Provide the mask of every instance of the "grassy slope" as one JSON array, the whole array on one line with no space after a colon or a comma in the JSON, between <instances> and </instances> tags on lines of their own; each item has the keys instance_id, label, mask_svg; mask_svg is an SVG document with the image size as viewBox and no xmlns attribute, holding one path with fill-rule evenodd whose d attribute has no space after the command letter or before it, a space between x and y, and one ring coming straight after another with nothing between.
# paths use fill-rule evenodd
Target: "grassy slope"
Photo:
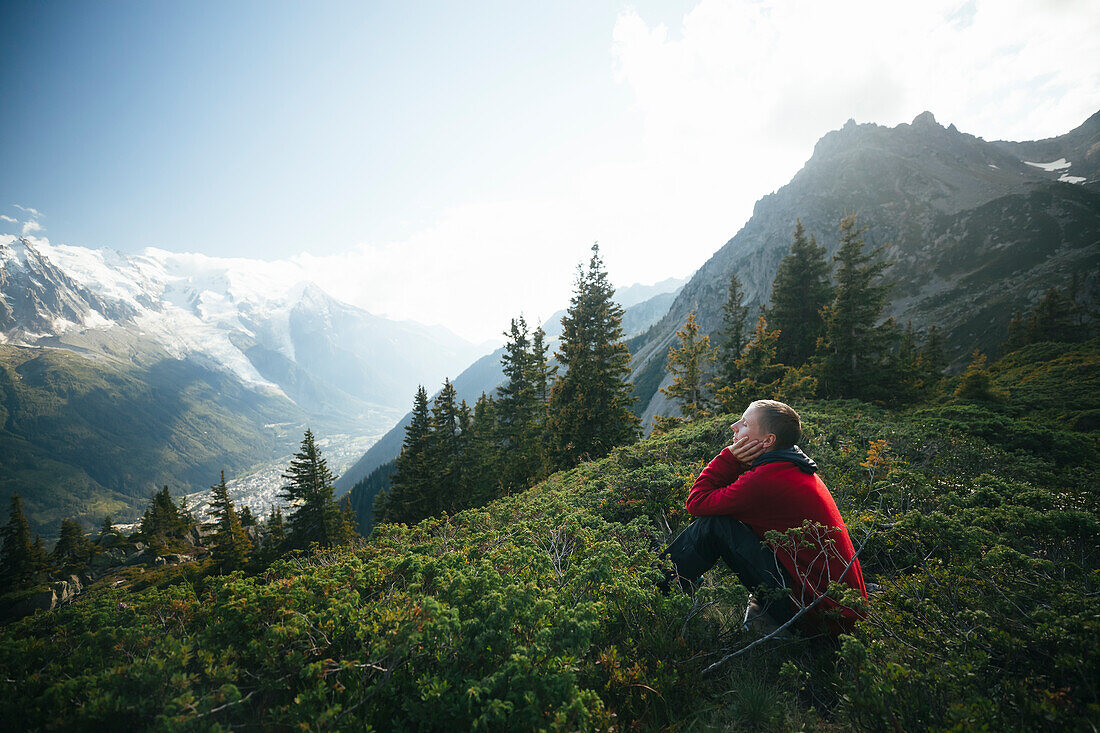
<instances>
[{"instance_id":1,"label":"grassy slope","mask_svg":"<svg viewBox=\"0 0 1100 733\"><path fill-rule=\"evenodd\" d=\"M264 459L275 451L276 436L257 430L253 424L299 417L291 404L277 410L234 382L186 361L165 360L149 368L127 370L106 361L88 359L63 350L0 346L0 456L5 470L0 475L0 498L5 504L10 493L20 491L33 530L49 535L63 517L78 518L88 527L96 526L108 512L120 519L139 511L154 488L168 483L174 490L202 488L213 482L222 467L232 472ZM288 447L297 435L280 437Z\"/></svg>"},{"instance_id":2,"label":"grassy slope","mask_svg":"<svg viewBox=\"0 0 1100 733\"><path fill-rule=\"evenodd\" d=\"M125 726L206 729L213 725L392 729L508 728L845 729L1071 729L1096 719L1100 671L1096 582L1100 533L1094 487L1099 467L1096 432L1069 432L1076 411L1031 411L1049 389L1087 410L1097 407L1090 375L1079 384L1068 377L1097 352L1096 343L1057 353L1039 346L994 366L1001 388L1013 390L1013 402L956 405L892 412L855 402L807 404L805 448L819 463L858 544L873 531L861 558L867 577L880 585L868 621L838 644L822 639L766 646L739 657L707 681L700 678L702 668L750 639L738 626L746 591L720 570L697 596L663 597L652 589L654 552L685 522L683 499L697 472L725 441L727 417L705 421L617 451L609 458L555 475L530 491L450 518L376 529L367 548L281 561L260 576L174 580L169 569L142 578L143 591L97 588L69 608L20 621L0 632L0 668L6 681L0 715L20 726Z\"/></svg>"}]
</instances>

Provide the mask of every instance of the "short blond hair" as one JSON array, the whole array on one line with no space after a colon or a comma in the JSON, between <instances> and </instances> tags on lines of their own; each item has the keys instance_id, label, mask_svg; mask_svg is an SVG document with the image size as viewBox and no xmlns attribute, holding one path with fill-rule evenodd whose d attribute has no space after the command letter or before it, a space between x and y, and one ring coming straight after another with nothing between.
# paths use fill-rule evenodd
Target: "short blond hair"
<instances>
[{"instance_id":1,"label":"short blond hair","mask_svg":"<svg viewBox=\"0 0 1100 733\"><path fill-rule=\"evenodd\" d=\"M764 400L753 401L748 408L758 410L760 423L766 431L776 436L775 449L791 448L801 439L801 423L800 418L796 411L787 404L774 400Z\"/></svg>"}]
</instances>

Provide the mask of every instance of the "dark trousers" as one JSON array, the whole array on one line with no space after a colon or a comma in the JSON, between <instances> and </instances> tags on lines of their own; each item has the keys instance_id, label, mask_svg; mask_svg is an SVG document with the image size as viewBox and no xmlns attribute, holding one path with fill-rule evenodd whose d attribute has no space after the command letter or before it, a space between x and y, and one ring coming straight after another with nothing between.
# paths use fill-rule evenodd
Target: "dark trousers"
<instances>
[{"instance_id":1,"label":"dark trousers","mask_svg":"<svg viewBox=\"0 0 1100 733\"><path fill-rule=\"evenodd\" d=\"M772 619L781 625L794 614L789 597L789 590L793 584L788 573L778 562L774 552L761 542L749 526L728 516L697 517L669 546L661 555L670 558L679 577L692 582L711 568L720 557L750 590L763 586L768 589L787 589L788 593L770 600L763 598L758 599Z\"/></svg>"}]
</instances>

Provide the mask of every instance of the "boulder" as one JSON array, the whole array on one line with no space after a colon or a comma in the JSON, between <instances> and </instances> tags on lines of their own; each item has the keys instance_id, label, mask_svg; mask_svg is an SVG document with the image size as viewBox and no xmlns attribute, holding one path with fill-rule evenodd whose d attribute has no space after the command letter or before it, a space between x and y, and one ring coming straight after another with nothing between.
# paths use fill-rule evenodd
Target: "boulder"
<instances>
[{"instance_id":1,"label":"boulder","mask_svg":"<svg viewBox=\"0 0 1100 733\"><path fill-rule=\"evenodd\" d=\"M63 580L50 583L50 589L53 594L53 600L50 609L58 605L71 602L79 592L79 587L74 586L70 581Z\"/></svg>"},{"instance_id":2,"label":"boulder","mask_svg":"<svg viewBox=\"0 0 1100 733\"><path fill-rule=\"evenodd\" d=\"M147 564L151 562L155 556L149 553L143 549L144 550L137 551L128 556L122 564L126 567L131 567L136 565Z\"/></svg>"},{"instance_id":3,"label":"boulder","mask_svg":"<svg viewBox=\"0 0 1100 733\"><path fill-rule=\"evenodd\" d=\"M99 547L108 548L114 547L120 543L122 539L120 535L112 533L102 535L95 540L95 544L99 546Z\"/></svg>"},{"instance_id":4,"label":"boulder","mask_svg":"<svg viewBox=\"0 0 1100 733\"><path fill-rule=\"evenodd\" d=\"M94 572L102 571L108 568L119 566L124 563L126 558L123 552L120 548L112 548L96 555L92 558L89 564L90 569Z\"/></svg>"}]
</instances>

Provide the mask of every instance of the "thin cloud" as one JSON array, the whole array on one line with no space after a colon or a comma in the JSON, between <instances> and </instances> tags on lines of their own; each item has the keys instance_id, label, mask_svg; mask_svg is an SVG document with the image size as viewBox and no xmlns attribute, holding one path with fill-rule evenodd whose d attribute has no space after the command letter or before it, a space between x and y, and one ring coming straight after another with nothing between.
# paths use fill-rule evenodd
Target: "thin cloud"
<instances>
[{"instance_id":1,"label":"thin cloud","mask_svg":"<svg viewBox=\"0 0 1100 733\"><path fill-rule=\"evenodd\" d=\"M0 215L0 221L3 221L11 223L17 223L19 222L15 219L6 215Z\"/></svg>"},{"instance_id":2,"label":"thin cloud","mask_svg":"<svg viewBox=\"0 0 1100 733\"><path fill-rule=\"evenodd\" d=\"M22 232L25 235L34 232L43 230L41 226L38 222L33 220L30 220L23 223Z\"/></svg>"},{"instance_id":3,"label":"thin cloud","mask_svg":"<svg viewBox=\"0 0 1100 733\"><path fill-rule=\"evenodd\" d=\"M34 208L26 207L22 206L18 204L13 204L14 207L19 209L31 215L36 218L41 217L41 213Z\"/></svg>"}]
</instances>

